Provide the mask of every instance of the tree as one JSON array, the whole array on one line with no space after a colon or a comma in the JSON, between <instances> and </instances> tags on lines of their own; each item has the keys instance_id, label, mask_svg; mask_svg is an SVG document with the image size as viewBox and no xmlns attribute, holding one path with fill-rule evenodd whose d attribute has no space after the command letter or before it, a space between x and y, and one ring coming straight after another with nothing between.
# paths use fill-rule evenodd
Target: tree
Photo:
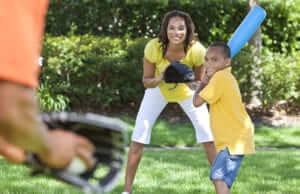
<instances>
[{"instance_id":1,"label":"tree","mask_svg":"<svg viewBox=\"0 0 300 194\"><path fill-rule=\"evenodd\" d=\"M249 45L252 49L251 55L253 58L254 63L252 65L251 79L251 83L255 88L251 94L250 104L250 108L254 108L258 107L262 104L258 96L259 96L260 92L259 87L260 89L261 83L259 79L259 76L261 72L260 64L261 62L261 57L260 59L262 45L261 30L259 27L252 37L248 42ZM259 4L258 0L248 0L248 4L250 9Z\"/></svg>"}]
</instances>

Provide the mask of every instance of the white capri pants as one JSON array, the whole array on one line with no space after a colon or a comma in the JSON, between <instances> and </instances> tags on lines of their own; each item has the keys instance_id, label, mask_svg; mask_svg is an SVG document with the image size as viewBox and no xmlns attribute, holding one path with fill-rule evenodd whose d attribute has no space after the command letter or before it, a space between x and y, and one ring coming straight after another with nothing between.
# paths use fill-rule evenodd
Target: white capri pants
<instances>
[{"instance_id":1,"label":"white capri pants","mask_svg":"<svg viewBox=\"0 0 300 194\"><path fill-rule=\"evenodd\" d=\"M150 142L152 128L155 122L162 111L169 102L165 99L160 91L159 87L155 88L150 88L146 89L142 102L139 109L133 133L131 139L132 141L144 144L149 144ZM197 143L209 142L213 141L213 136L210 128L209 119L209 115L208 110L206 104L201 105L201 106L196 108L193 104L192 97L187 99L179 102L179 104L191 121L194 127Z\"/></svg>"}]
</instances>

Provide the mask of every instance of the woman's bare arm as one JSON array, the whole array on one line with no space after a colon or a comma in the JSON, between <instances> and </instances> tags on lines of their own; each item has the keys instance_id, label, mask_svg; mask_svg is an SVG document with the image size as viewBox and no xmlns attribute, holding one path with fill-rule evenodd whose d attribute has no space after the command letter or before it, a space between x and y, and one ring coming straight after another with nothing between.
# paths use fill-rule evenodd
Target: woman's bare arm
<instances>
[{"instance_id":1,"label":"woman's bare arm","mask_svg":"<svg viewBox=\"0 0 300 194\"><path fill-rule=\"evenodd\" d=\"M145 88L152 88L157 87L162 80L163 79L163 75L162 73L159 77L155 78L155 68L156 68L154 63L149 62L146 58L144 58L143 67L143 83Z\"/></svg>"}]
</instances>

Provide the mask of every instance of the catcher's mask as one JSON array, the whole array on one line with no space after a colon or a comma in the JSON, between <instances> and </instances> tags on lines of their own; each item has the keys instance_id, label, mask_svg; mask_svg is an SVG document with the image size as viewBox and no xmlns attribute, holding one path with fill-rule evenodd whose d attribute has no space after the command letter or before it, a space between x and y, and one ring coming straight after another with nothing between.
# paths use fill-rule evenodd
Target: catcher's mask
<instances>
[{"instance_id":1,"label":"catcher's mask","mask_svg":"<svg viewBox=\"0 0 300 194\"><path fill-rule=\"evenodd\" d=\"M164 75L164 81L167 83L183 83L190 82L195 80L195 76L193 70L185 64L175 61L176 62L172 62L166 69Z\"/></svg>"}]
</instances>

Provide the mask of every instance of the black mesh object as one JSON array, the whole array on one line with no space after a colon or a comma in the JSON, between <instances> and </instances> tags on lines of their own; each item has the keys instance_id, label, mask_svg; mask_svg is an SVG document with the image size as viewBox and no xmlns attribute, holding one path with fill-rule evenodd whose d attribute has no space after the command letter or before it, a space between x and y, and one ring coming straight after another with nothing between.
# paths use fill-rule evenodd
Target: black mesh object
<instances>
[{"instance_id":1,"label":"black mesh object","mask_svg":"<svg viewBox=\"0 0 300 194\"><path fill-rule=\"evenodd\" d=\"M72 131L87 138L93 143L96 148L94 155L97 162L94 168L79 175L75 175L63 169L52 169L44 166L34 154L28 154L27 164L33 169L33 174L45 174L49 176L60 180L70 184L79 188L86 193L98 193L107 192L114 188L121 173L122 168L124 164L125 150L125 134L126 124L118 119L99 115L91 113L80 114L78 113L61 112L59 113L46 113L41 115L41 118L50 129L54 129L59 128Z\"/></svg>"},{"instance_id":2,"label":"black mesh object","mask_svg":"<svg viewBox=\"0 0 300 194\"><path fill-rule=\"evenodd\" d=\"M195 80L195 76L193 70L186 65L177 61L173 62L166 68L164 75L164 81L167 83L183 83L190 82Z\"/></svg>"}]
</instances>

